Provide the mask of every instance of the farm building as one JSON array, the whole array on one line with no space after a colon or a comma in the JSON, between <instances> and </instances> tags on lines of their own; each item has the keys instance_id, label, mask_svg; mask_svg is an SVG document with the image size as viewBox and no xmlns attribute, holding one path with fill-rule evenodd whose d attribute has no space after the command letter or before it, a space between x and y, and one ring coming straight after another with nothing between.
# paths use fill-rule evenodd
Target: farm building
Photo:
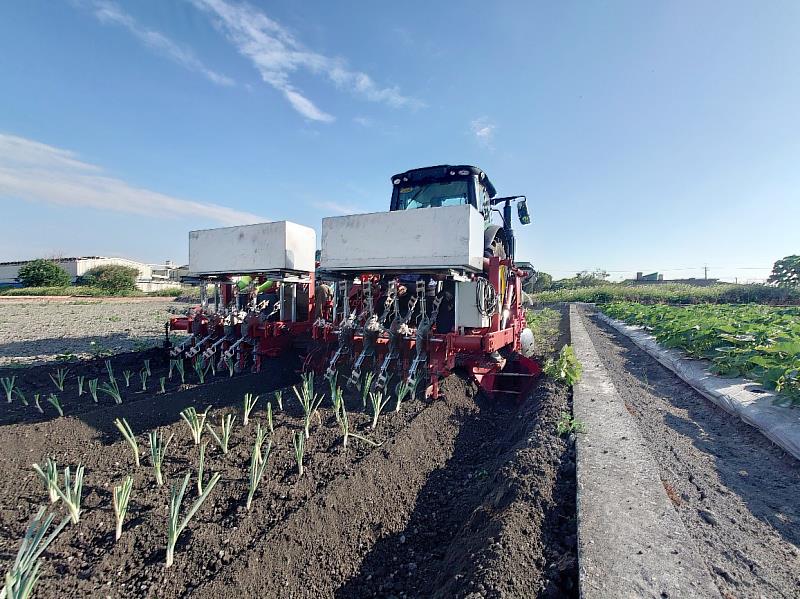
<instances>
[{"instance_id":1,"label":"farm building","mask_svg":"<svg viewBox=\"0 0 800 599\"><path fill-rule=\"evenodd\" d=\"M627 279L623 283L634 284L662 284L666 283L675 284L683 284L701 287L714 285L719 283L719 279L713 278L695 278L673 279L664 279L664 274L656 272L647 274L637 271L635 279Z\"/></svg>"},{"instance_id":2,"label":"farm building","mask_svg":"<svg viewBox=\"0 0 800 599\"><path fill-rule=\"evenodd\" d=\"M85 256L53 259L72 277L73 283L91 269L98 266L113 265L118 265L136 268L140 272L136 287L143 291L152 291L172 287L178 287L181 269L175 266L169 261L164 265L151 265L128 259L97 256ZM0 286L17 285L19 269L30 261L24 260L22 261L0 262Z\"/></svg>"}]
</instances>

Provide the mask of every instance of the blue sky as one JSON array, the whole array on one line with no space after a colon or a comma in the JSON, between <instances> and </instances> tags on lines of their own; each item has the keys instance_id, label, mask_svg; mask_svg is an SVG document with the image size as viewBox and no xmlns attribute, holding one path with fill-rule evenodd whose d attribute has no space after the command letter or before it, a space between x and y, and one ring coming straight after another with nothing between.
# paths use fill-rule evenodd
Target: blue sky
<instances>
[{"instance_id":1,"label":"blue sky","mask_svg":"<svg viewBox=\"0 0 800 599\"><path fill-rule=\"evenodd\" d=\"M765 278L774 259L800 251L800 35L800 2L761 2L324 2L209 0L10 0L0 4L0 205L3 212L0 261L47 255L119 255L155 262L186 259L188 230L248 221L288 219L318 228L323 215L387 210L392 173L433 163L472 163L486 170L501 194L527 194L534 223L518 231L518 255L560 278L582 269L605 268L617 279L637 271L663 271L670 277L709 275L741 280Z\"/></svg>"}]
</instances>

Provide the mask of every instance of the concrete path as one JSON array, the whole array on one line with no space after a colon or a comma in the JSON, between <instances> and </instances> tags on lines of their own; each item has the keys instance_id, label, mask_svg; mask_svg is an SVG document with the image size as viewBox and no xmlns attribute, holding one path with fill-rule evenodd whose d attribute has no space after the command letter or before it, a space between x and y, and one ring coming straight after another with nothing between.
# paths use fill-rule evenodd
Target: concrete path
<instances>
[{"instance_id":1,"label":"concrete path","mask_svg":"<svg viewBox=\"0 0 800 599\"><path fill-rule=\"evenodd\" d=\"M576 306L570 306L570 328L574 350L583 367L582 379L574 386L574 416L585 424L586 432L577 436L577 496L579 572L581 595L585 598L635 598L720 597L719 593L694 544L663 488L658 469L634 420L626 410L588 335Z\"/></svg>"},{"instance_id":2,"label":"concrete path","mask_svg":"<svg viewBox=\"0 0 800 599\"><path fill-rule=\"evenodd\" d=\"M754 427L789 454L800 460L800 410L776 405L777 393L766 389L750 380L739 377L724 378L711 373L709 360L689 360L681 350L662 348L653 336L645 332L642 327L631 326L598 312L597 317L630 339L639 347L708 399L729 413L739 417L746 423Z\"/></svg>"}]
</instances>

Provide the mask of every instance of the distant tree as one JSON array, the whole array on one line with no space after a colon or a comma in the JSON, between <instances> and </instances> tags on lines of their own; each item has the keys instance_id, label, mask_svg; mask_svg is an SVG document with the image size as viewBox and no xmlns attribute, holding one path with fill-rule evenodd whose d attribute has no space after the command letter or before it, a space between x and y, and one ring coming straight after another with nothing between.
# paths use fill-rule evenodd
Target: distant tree
<instances>
[{"instance_id":1,"label":"distant tree","mask_svg":"<svg viewBox=\"0 0 800 599\"><path fill-rule=\"evenodd\" d=\"M111 264L98 266L87 271L81 278L81 284L90 286L97 287L109 293L113 294L136 289L136 281L140 273L137 268L120 265Z\"/></svg>"},{"instance_id":2,"label":"distant tree","mask_svg":"<svg viewBox=\"0 0 800 599\"><path fill-rule=\"evenodd\" d=\"M600 269L596 269L593 271L588 271L586 270L576 273L576 278L587 282L587 286L599 284L609 278L609 274L607 271Z\"/></svg>"},{"instance_id":3,"label":"distant tree","mask_svg":"<svg viewBox=\"0 0 800 599\"><path fill-rule=\"evenodd\" d=\"M539 272L534 273L530 280L530 284L525 291L532 292L537 292L547 290L552 286L553 280L552 276L548 273L539 271Z\"/></svg>"},{"instance_id":4,"label":"distant tree","mask_svg":"<svg viewBox=\"0 0 800 599\"><path fill-rule=\"evenodd\" d=\"M20 267L17 277L25 287L66 286L71 285L71 276L54 261L46 259L35 259Z\"/></svg>"},{"instance_id":5,"label":"distant tree","mask_svg":"<svg viewBox=\"0 0 800 599\"><path fill-rule=\"evenodd\" d=\"M551 284L553 289L571 289L585 287L590 287L602 285L606 283L609 276L607 271L601 269L597 269L593 271L584 270L577 273L575 277L555 281Z\"/></svg>"},{"instance_id":6,"label":"distant tree","mask_svg":"<svg viewBox=\"0 0 800 599\"><path fill-rule=\"evenodd\" d=\"M767 281L770 284L780 287L800 288L800 255L790 255L775 262L770 276Z\"/></svg>"}]
</instances>

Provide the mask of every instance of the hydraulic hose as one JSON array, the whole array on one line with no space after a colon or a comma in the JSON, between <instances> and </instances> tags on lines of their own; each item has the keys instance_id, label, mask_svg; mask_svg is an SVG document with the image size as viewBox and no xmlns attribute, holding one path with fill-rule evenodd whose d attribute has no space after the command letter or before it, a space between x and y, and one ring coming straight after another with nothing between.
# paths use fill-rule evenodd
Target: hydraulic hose
<instances>
[{"instance_id":1,"label":"hydraulic hose","mask_svg":"<svg viewBox=\"0 0 800 599\"><path fill-rule=\"evenodd\" d=\"M479 313L483 316L491 316L497 311L498 301L497 292L487 279L479 276L476 280L476 302Z\"/></svg>"}]
</instances>

